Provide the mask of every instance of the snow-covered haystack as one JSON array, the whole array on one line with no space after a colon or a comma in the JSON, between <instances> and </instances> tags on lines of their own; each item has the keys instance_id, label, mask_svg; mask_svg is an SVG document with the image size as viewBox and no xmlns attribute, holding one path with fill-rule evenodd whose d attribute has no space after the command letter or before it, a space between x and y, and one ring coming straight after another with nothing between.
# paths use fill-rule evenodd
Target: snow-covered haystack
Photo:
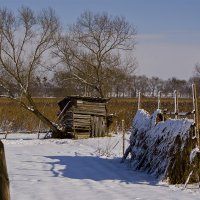
<instances>
[{"instance_id":1,"label":"snow-covered haystack","mask_svg":"<svg viewBox=\"0 0 200 200\"><path fill-rule=\"evenodd\" d=\"M195 182L199 181L198 179L199 173L197 169L199 169L199 163L196 159L195 165L190 163L190 156L192 149L195 149L196 139L193 139L194 134L193 121L186 119L169 119L165 121L162 120L158 122L158 116L161 116L161 110L157 110L151 115L143 109L138 110L133 120L132 133L130 138L130 142L132 146L132 163L133 167L139 170L145 171L158 177L164 179L168 179L170 183L174 184L179 183L185 183L189 174L194 166L197 165L195 171L190 179L190 182Z\"/></svg>"}]
</instances>

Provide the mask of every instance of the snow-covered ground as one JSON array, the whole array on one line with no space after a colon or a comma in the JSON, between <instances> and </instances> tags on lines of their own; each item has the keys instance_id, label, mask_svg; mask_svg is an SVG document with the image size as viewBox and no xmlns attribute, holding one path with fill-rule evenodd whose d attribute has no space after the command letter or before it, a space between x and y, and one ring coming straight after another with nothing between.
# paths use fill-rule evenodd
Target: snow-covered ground
<instances>
[{"instance_id":1,"label":"snow-covered ground","mask_svg":"<svg viewBox=\"0 0 200 200\"><path fill-rule=\"evenodd\" d=\"M102 200L106 199L113 200L189 200L200 200L200 191L197 189L188 189L184 190L180 187L176 186L170 186L162 182L147 174L137 171L132 171L128 160L124 163L120 163L120 159L122 154L122 135L116 135L112 137L100 138L95 138L79 140L55 140L57 139L38 140L36 135L21 135L8 135L7 140L2 140L5 146L8 171L10 181L11 197L12 200L64 200L68 199L73 200ZM126 137L129 138L128 134Z\"/></svg>"}]
</instances>

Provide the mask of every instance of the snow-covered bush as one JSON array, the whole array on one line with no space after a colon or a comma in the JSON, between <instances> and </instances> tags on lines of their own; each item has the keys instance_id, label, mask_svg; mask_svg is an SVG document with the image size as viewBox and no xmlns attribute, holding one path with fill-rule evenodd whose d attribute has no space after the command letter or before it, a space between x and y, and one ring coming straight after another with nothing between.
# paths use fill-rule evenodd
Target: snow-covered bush
<instances>
[{"instance_id":1,"label":"snow-covered bush","mask_svg":"<svg viewBox=\"0 0 200 200\"><path fill-rule=\"evenodd\" d=\"M157 117L161 112L161 110L157 110L151 115L143 109L138 110L133 120L131 137L130 138L130 142L132 146L132 166L136 169L140 170L145 171L158 177L164 179L168 179L170 183L183 183L186 181L189 174L191 170L190 155L191 151L195 148L196 140L194 138L193 121L186 119L169 119L157 122ZM193 173L193 177L191 177L191 181L194 182L198 181L199 172L196 170L197 173ZM196 168L199 169L199 164L196 163Z\"/></svg>"}]
</instances>

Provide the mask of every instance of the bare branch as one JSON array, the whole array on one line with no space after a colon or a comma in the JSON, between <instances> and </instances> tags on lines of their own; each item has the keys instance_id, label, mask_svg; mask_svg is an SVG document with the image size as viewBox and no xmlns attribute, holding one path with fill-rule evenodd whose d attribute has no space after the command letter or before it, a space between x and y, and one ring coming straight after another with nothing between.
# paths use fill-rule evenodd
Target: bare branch
<instances>
[{"instance_id":1,"label":"bare branch","mask_svg":"<svg viewBox=\"0 0 200 200\"><path fill-rule=\"evenodd\" d=\"M6 9L0 9L0 73L1 71L0 80L0 86L4 88L7 93L1 97L6 97L14 101L17 101L20 106L28 110L34 114L54 131L59 133L59 131L52 122L45 117L42 113L40 113L32 97L30 87L31 84L39 70L46 62L46 57L48 57L56 43L57 43L56 39L57 33L60 29L59 21L52 9L44 10L37 15L36 16L31 9L26 7L22 7L19 11L18 15L14 15L13 13Z\"/></svg>"},{"instance_id":2,"label":"bare branch","mask_svg":"<svg viewBox=\"0 0 200 200\"><path fill-rule=\"evenodd\" d=\"M72 73L72 74L77 76L79 81L85 84L89 85L96 90L99 94L99 96L105 96L105 88L108 84L108 80L111 80L111 78L107 76L110 75L109 70L112 70L122 67L120 64L120 59L129 51L133 50L135 42L135 31L133 27L122 17L111 17L106 13L99 14L95 14L86 11L78 18L76 23L69 27L69 33L62 37L62 39L58 45L58 51L54 54L59 57L62 62L65 63Z\"/></svg>"}]
</instances>

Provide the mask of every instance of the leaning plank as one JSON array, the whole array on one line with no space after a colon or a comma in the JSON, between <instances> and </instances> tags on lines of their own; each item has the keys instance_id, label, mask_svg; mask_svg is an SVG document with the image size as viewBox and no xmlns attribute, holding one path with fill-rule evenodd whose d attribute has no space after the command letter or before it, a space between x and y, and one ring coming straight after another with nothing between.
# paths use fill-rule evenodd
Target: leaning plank
<instances>
[{"instance_id":1,"label":"leaning plank","mask_svg":"<svg viewBox=\"0 0 200 200\"><path fill-rule=\"evenodd\" d=\"M4 146L2 142L0 140L0 200L10 200L10 199L9 182L7 170L6 161L5 157Z\"/></svg>"}]
</instances>

